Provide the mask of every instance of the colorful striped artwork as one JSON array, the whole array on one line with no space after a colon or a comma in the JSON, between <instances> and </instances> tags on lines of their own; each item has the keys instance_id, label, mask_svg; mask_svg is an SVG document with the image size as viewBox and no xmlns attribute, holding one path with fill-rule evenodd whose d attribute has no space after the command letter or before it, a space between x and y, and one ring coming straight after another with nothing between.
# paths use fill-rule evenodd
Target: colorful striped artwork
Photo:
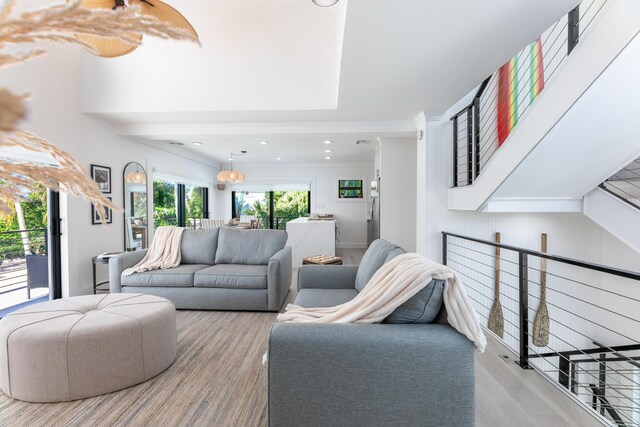
<instances>
[{"instance_id":1,"label":"colorful striped artwork","mask_svg":"<svg viewBox=\"0 0 640 427\"><path fill-rule=\"evenodd\" d=\"M500 68L498 79L498 109L497 113L498 143L502 145L518 122L520 112L526 110L544 88L544 69L541 37L538 40L528 46L521 52ZM523 59L524 65L520 64L519 58ZM529 60L526 64L527 50Z\"/></svg>"},{"instance_id":2,"label":"colorful striped artwork","mask_svg":"<svg viewBox=\"0 0 640 427\"><path fill-rule=\"evenodd\" d=\"M499 145L502 145L511 131L517 123L518 119L518 95L519 91L518 78L518 58L517 55L499 69L498 94L498 139Z\"/></svg>"},{"instance_id":3,"label":"colorful striped artwork","mask_svg":"<svg viewBox=\"0 0 640 427\"><path fill-rule=\"evenodd\" d=\"M530 102L533 102L544 88L544 68L543 59L541 37L536 42L530 45Z\"/></svg>"}]
</instances>

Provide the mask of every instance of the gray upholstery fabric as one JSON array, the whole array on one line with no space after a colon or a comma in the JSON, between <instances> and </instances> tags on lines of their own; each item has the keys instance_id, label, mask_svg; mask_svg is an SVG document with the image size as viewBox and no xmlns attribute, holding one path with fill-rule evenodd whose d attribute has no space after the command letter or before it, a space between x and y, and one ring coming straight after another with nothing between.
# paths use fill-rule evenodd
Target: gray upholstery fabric
<instances>
[{"instance_id":1,"label":"gray upholstery fabric","mask_svg":"<svg viewBox=\"0 0 640 427\"><path fill-rule=\"evenodd\" d=\"M194 282L194 273L203 269L210 267L209 265L199 264L182 264L175 268L160 270L154 270L141 273L135 273L129 276L122 276L121 280L122 286L138 286L161 287L192 287Z\"/></svg>"},{"instance_id":2,"label":"gray upholstery fabric","mask_svg":"<svg viewBox=\"0 0 640 427\"><path fill-rule=\"evenodd\" d=\"M202 310L231 310L254 311L265 311L269 310L267 303L267 290L263 289L244 289L181 287L143 287L127 286L123 288L123 292L130 293L143 293L162 297L168 299L173 302L177 309Z\"/></svg>"},{"instance_id":3,"label":"gray upholstery fabric","mask_svg":"<svg viewBox=\"0 0 640 427\"><path fill-rule=\"evenodd\" d=\"M389 254L400 247L382 239L378 239L371 244L365 253L359 267L355 281L355 287L358 292L362 291L362 290L380 267L385 263Z\"/></svg>"},{"instance_id":4,"label":"gray upholstery fabric","mask_svg":"<svg viewBox=\"0 0 640 427\"><path fill-rule=\"evenodd\" d=\"M403 248L399 247L395 249L389 252L389 253L385 259L384 265L385 264L387 263L396 257L400 255L405 254L406 252Z\"/></svg>"},{"instance_id":5,"label":"gray upholstery fabric","mask_svg":"<svg viewBox=\"0 0 640 427\"><path fill-rule=\"evenodd\" d=\"M443 304L443 300L444 280L433 280L430 282L416 294L400 306L390 315L384 321L384 323L393 323L397 324L410 323L424 324L425 323L432 323L438 314Z\"/></svg>"},{"instance_id":6,"label":"gray upholstery fabric","mask_svg":"<svg viewBox=\"0 0 640 427\"><path fill-rule=\"evenodd\" d=\"M278 311L282 305L291 287L292 269L292 248L286 246L276 253L270 260L268 266L268 309L274 311Z\"/></svg>"},{"instance_id":7,"label":"gray upholstery fabric","mask_svg":"<svg viewBox=\"0 0 640 427\"><path fill-rule=\"evenodd\" d=\"M310 324L276 323L271 330L268 352L268 395L269 425L273 427L304 426L404 426L474 426L474 346L468 339L449 326L441 325L414 325Z\"/></svg>"},{"instance_id":8,"label":"gray upholstery fabric","mask_svg":"<svg viewBox=\"0 0 640 427\"><path fill-rule=\"evenodd\" d=\"M127 252L114 256L110 257L109 262L109 287L110 293L116 293L121 292L121 274L123 270L135 266L147 254L147 249L139 251Z\"/></svg>"},{"instance_id":9,"label":"gray upholstery fabric","mask_svg":"<svg viewBox=\"0 0 640 427\"><path fill-rule=\"evenodd\" d=\"M326 266L314 265L304 265L298 268L298 276L297 287L298 291L309 288L318 289L355 289L355 285L356 275L358 271L358 266L344 265L330 265Z\"/></svg>"},{"instance_id":10,"label":"gray upholstery fabric","mask_svg":"<svg viewBox=\"0 0 640 427\"><path fill-rule=\"evenodd\" d=\"M294 304L307 308L312 307L331 307L345 303L353 299L358 293L355 289L301 289L296 298Z\"/></svg>"},{"instance_id":11,"label":"gray upholstery fabric","mask_svg":"<svg viewBox=\"0 0 640 427\"><path fill-rule=\"evenodd\" d=\"M219 229L201 230L192 230L188 229L183 232L180 246L181 252L181 264L206 264L213 265L215 260L215 256L217 248Z\"/></svg>"},{"instance_id":12,"label":"gray upholstery fabric","mask_svg":"<svg viewBox=\"0 0 640 427\"><path fill-rule=\"evenodd\" d=\"M215 258L215 264L235 264L266 265L273 256L286 245L287 237L287 232L279 230L240 230L225 228L221 228L219 234L218 243L218 247Z\"/></svg>"},{"instance_id":13,"label":"gray upholstery fabric","mask_svg":"<svg viewBox=\"0 0 640 427\"><path fill-rule=\"evenodd\" d=\"M220 264L206 268L195 273L194 280L194 287L224 288L241 289L267 289L267 271L268 267L264 265L223 264Z\"/></svg>"}]
</instances>

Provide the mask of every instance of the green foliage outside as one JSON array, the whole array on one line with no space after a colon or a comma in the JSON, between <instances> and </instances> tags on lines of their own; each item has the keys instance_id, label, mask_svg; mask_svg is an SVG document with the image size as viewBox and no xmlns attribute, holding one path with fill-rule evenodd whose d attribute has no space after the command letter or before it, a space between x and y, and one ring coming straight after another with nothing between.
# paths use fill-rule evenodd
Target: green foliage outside
<instances>
[{"instance_id":1,"label":"green foliage outside","mask_svg":"<svg viewBox=\"0 0 640 427\"><path fill-rule=\"evenodd\" d=\"M176 185L172 183L159 181L153 181L154 225L156 227L166 225L173 225L177 224L176 207Z\"/></svg>"},{"instance_id":2,"label":"green foliage outside","mask_svg":"<svg viewBox=\"0 0 640 427\"><path fill-rule=\"evenodd\" d=\"M284 229L287 221L308 215L308 191L277 191L273 192L274 202L274 228ZM261 219L262 227L269 228L269 208L270 192L265 192L263 197L256 201L251 205L246 201L247 197L250 193L244 192L237 192L235 201L236 207L236 217L243 215L254 215Z\"/></svg>"},{"instance_id":3,"label":"green foliage outside","mask_svg":"<svg viewBox=\"0 0 640 427\"><path fill-rule=\"evenodd\" d=\"M45 251L45 242L46 230L41 230L47 228L48 224L47 213L47 189L43 186L38 186L38 189L27 196L27 201L21 202L26 228L28 230L38 229L40 231L32 231L28 232L30 244L30 252L33 254L43 254ZM11 258L19 258L24 256L24 250L21 233L5 233L20 230L18 218L16 212L15 207L11 206L12 213L0 218L0 256L0 260Z\"/></svg>"},{"instance_id":4,"label":"green foliage outside","mask_svg":"<svg viewBox=\"0 0 640 427\"><path fill-rule=\"evenodd\" d=\"M186 204L185 208L186 212L187 219L187 223L195 223L197 219L202 218L202 210L203 206L202 193L202 188L200 187L187 185L185 188Z\"/></svg>"}]
</instances>

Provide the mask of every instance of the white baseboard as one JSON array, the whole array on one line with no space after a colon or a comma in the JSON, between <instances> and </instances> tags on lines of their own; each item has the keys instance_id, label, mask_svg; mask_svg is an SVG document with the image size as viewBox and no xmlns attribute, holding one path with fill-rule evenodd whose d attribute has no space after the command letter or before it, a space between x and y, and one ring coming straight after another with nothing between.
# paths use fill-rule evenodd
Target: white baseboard
<instances>
[{"instance_id":1,"label":"white baseboard","mask_svg":"<svg viewBox=\"0 0 640 427\"><path fill-rule=\"evenodd\" d=\"M336 243L336 249L365 249L369 246L365 243Z\"/></svg>"}]
</instances>

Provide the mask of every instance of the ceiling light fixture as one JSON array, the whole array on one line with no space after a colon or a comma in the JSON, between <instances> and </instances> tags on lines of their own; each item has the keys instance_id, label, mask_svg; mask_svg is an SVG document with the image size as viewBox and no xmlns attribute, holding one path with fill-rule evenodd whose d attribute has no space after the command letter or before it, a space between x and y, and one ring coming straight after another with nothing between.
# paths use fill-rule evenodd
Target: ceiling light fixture
<instances>
[{"instance_id":1,"label":"ceiling light fixture","mask_svg":"<svg viewBox=\"0 0 640 427\"><path fill-rule=\"evenodd\" d=\"M322 7L329 7L334 5L340 0L312 0L315 5Z\"/></svg>"},{"instance_id":2,"label":"ceiling light fixture","mask_svg":"<svg viewBox=\"0 0 640 427\"><path fill-rule=\"evenodd\" d=\"M331 160L331 157L330 156L326 156L325 159L327 160Z\"/></svg>"},{"instance_id":3,"label":"ceiling light fixture","mask_svg":"<svg viewBox=\"0 0 640 427\"><path fill-rule=\"evenodd\" d=\"M217 180L220 182L225 183L223 182L238 183L245 181L245 176L242 172L233 170L233 156L242 156L248 152L243 149L240 154L234 153L232 152L230 155L230 168L227 170L221 170L217 175Z\"/></svg>"},{"instance_id":4,"label":"ceiling light fixture","mask_svg":"<svg viewBox=\"0 0 640 427\"><path fill-rule=\"evenodd\" d=\"M324 153L332 153L332 150L328 149L324 151L326 152Z\"/></svg>"},{"instance_id":5,"label":"ceiling light fixture","mask_svg":"<svg viewBox=\"0 0 640 427\"><path fill-rule=\"evenodd\" d=\"M280 161L281 159L282 161L281 157L276 157L276 160Z\"/></svg>"},{"instance_id":6,"label":"ceiling light fixture","mask_svg":"<svg viewBox=\"0 0 640 427\"><path fill-rule=\"evenodd\" d=\"M144 16L151 16L178 29L186 31L194 40L198 40L198 35L194 28L182 14L172 7L160 0L122 0L80 0L80 6L87 9L112 9L115 11L131 6L139 7L140 13ZM76 36L87 45L92 47L96 55L102 57L118 57L129 53L136 49L137 45L132 45L120 39L84 34L79 34ZM138 40L142 40L142 34L127 34L133 39Z\"/></svg>"},{"instance_id":7,"label":"ceiling light fixture","mask_svg":"<svg viewBox=\"0 0 640 427\"><path fill-rule=\"evenodd\" d=\"M260 141L260 144L263 145L268 145L269 143L269 141Z\"/></svg>"},{"instance_id":8,"label":"ceiling light fixture","mask_svg":"<svg viewBox=\"0 0 640 427\"><path fill-rule=\"evenodd\" d=\"M193 145L197 146L201 146L202 144L202 142L192 142Z\"/></svg>"},{"instance_id":9,"label":"ceiling light fixture","mask_svg":"<svg viewBox=\"0 0 640 427\"><path fill-rule=\"evenodd\" d=\"M331 144L334 142L330 140L326 140L325 139L324 144Z\"/></svg>"}]
</instances>

